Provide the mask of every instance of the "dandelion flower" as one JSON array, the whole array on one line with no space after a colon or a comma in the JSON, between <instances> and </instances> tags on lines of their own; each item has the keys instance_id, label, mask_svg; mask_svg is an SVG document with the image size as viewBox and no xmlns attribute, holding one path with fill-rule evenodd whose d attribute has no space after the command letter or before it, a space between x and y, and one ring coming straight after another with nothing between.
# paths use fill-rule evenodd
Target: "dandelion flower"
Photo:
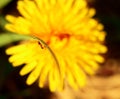
<instances>
[{"instance_id":1,"label":"dandelion flower","mask_svg":"<svg viewBox=\"0 0 120 99\"><path fill-rule=\"evenodd\" d=\"M17 7L21 15L17 17L10 15L5 16L9 22L6 26L7 29L13 32L25 35L29 35L38 39L31 39L12 47L8 48L5 52L10 56L9 60L13 65L15 67L19 66L24 65L21 71L20 70L20 75L25 75L29 73L26 83L29 85L33 84L37 80L39 87L43 88L47 83L52 92L62 90L64 87L66 82L74 89L80 88L84 86L86 82L86 74L93 75L98 68L98 64L104 61L103 57L99 54L105 53L107 48L103 45L106 33L103 30L103 25L99 23L99 22L92 18L96 11L92 8L88 8L85 0L19 0Z\"/></svg>"}]
</instances>

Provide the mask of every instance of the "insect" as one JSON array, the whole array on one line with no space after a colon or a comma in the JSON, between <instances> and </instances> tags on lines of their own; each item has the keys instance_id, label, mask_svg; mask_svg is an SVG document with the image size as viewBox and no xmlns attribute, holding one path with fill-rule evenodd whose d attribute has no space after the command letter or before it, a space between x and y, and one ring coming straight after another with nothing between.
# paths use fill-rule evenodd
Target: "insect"
<instances>
[{"instance_id":1,"label":"insect","mask_svg":"<svg viewBox=\"0 0 120 99\"><path fill-rule=\"evenodd\" d=\"M45 47L39 40L38 43L43 50Z\"/></svg>"}]
</instances>

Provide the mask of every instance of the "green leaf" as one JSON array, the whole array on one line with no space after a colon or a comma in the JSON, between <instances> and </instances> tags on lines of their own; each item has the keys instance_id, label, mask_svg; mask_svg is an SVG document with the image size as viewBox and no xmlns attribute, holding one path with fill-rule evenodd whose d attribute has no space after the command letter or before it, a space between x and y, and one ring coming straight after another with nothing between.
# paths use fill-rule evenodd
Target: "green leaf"
<instances>
[{"instance_id":1,"label":"green leaf","mask_svg":"<svg viewBox=\"0 0 120 99\"><path fill-rule=\"evenodd\" d=\"M4 46L13 42L22 40L26 40L32 38L30 36L26 36L13 33L3 33L1 34L0 35L0 47Z\"/></svg>"},{"instance_id":2,"label":"green leaf","mask_svg":"<svg viewBox=\"0 0 120 99\"><path fill-rule=\"evenodd\" d=\"M11 0L0 0L0 9L7 5L10 1L11 3Z\"/></svg>"},{"instance_id":3,"label":"green leaf","mask_svg":"<svg viewBox=\"0 0 120 99\"><path fill-rule=\"evenodd\" d=\"M5 29L5 24L9 23L8 22L3 15L0 14L0 29L4 31L8 31Z\"/></svg>"}]
</instances>

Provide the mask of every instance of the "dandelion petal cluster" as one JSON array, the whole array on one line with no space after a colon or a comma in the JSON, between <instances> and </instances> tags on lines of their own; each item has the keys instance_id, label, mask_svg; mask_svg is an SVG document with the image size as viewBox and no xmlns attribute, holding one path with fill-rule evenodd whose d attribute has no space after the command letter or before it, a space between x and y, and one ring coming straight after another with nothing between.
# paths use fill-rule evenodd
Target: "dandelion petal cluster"
<instances>
[{"instance_id":1,"label":"dandelion petal cluster","mask_svg":"<svg viewBox=\"0 0 120 99\"><path fill-rule=\"evenodd\" d=\"M103 25L99 23L99 22L92 18L96 11L92 8L88 8L87 5L86 0L19 0L17 7L21 15L16 17L11 15L7 15L6 18L9 22L5 27L10 31L20 34L27 35L37 38L38 39L31 39L23 42L15 46L8 48L6 51L7 54L10 55L9 61L13 64L14 67L20 66L24 64L24 65L20 72L20 75L25 75L29 73L29 75L26 81L27 84L30 85L37 81L39 86L39 87L43 88L44 86L48 85L51 91L60 91L64 89L66 82L74 89L80 88L84 86L86 82L86 74L93 75L98 68L99 67L98 63L103 63L104 59L100 54L104 54L107 50L104 44L105 37L106 33L103 30ZM45 44L39 41L40 40L45 41Z\"/></svg>"}]
</instances>

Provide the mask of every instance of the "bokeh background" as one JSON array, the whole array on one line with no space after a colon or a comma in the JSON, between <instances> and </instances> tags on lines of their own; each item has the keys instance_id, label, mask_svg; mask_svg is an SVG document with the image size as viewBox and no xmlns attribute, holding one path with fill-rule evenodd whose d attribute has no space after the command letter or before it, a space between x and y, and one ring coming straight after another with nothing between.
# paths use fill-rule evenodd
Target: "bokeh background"
<instances>
[{"instance_id":1,"label":"bokeh background","mask_svg":"<svg viewBox=\"0 0 120 99\"><path fill-rule=\"evenodd\" d=\"M68 91L72 89L68 89L63 93L51 93L48 88L41 89L39 89L35 82L33 85L29 86L25 85L25 80L27 76L22 77L19 75L19 71L21 67L13 68L9 62L8 61L8 57L10 57L5 54L5 49L12 45L16 44L21 38L16 36L17 35L10 35L8 31L4 29L4 25L6 24L5 16L8 14L19 15L19 14L16 8L16 4L17 0L0 0L0 99L69 99L67 96L71 94L73 95L74 99L116 99L120 99L120 75L120 26L120 0L87 0L89 8L90 7L94 7L96 10L96 15L93 17L95 18L101 22L104 26L105 31L107 32L106 41L105 43L108 48L108 52L104 55L105 59L106 60L104 64L101 64L100 70L97 72L95 77L89 79L88 83L94 82L91 84L93 85L88 86L87 85L85 89L82 89L82 95L81 93L80 95L81 91L77 92ZM88 91L91 88L97 83L99 83L104 84L104 87L106 86L105 84L107 83L111 83L113 82L115 84L110 84L118 87L117 91L111 92L113 93L111 94L116 96L116 98L114 96L113 98L109 97L109 92L107 94L108 95L101 93L104 92L103 86L99 84L95 86L99 86L101 88L93 87L95 88L93 89L97 91ZM102 95L92 97L90 98L84 96L89 94L88 93L93 95L97 94L101 94ZM108 91L112 90L108 89ZM109 81L105 80L108 79ZM117 81L117 85L116 84Z\"/></svg>"}]
</instances>

